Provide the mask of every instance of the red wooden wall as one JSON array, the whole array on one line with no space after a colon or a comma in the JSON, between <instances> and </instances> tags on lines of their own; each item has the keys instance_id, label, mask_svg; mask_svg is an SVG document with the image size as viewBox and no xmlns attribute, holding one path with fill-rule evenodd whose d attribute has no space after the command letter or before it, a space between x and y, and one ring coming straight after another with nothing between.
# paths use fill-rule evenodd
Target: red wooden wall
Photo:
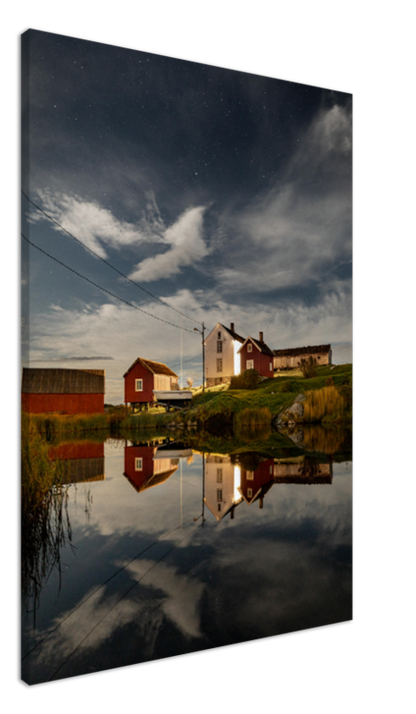
<instances>
[{"instance_id":1,"label":"red wooden wall","mask_svg":"<svg viewBox=\"0 0 416 714\"><path fill-rule=\"evenodd\" d=\"M124 379L125 391L124 403L154 402L154 397L153 393L154 385L154 375L146 368L138 362L127 375ZM135 379L143 379L143 391L140 392L136 392L135 387Z\"/></svg>"},{"instance_id":2,"label":"red wooden wall","mask_svg":"<svg viewBox=\"0 0 416 714\"><path fill-rule=\"evenodd\" d=\"M104 413L104 394L44 394L22 393L22 411L35 414L56 412L64 414L83 414Z\"/></svg>"},{"instance_id":3,"label":"red wooden wall","mask_svg":"<svg viewBox=\"0 0 416 714\"><path fill-rule=\"evenodd\" d=\"M246 364L247 360L253 360L254 363L253 368L258 371L260 375L270 378L273 377L273 357L262 353L259 350L254 344L249 342L245 345L240 353L241 365L241 373L247 369ZM247 349L248 344L252 344L252 352L248 352ZM272 369L270 369L270 364L272 365Z\"/></svg>"}]
</instances>

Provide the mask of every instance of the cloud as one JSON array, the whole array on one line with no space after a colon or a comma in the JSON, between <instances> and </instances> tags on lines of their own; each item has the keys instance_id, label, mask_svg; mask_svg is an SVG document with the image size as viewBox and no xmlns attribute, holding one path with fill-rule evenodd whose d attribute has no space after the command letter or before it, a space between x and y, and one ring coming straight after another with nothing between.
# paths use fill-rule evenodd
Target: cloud
<instances>
[{"instance_id":1,"label":"cloud","mask_svg":"<svg viewBox=\"0 0 416 714\"><path fill-rule=\"evenodd\" d=\"M329 110L321 111L300 139L299 144L284 174L256 199L252 201L241 211L235 212L231 209L219 218L229 237L229 250L220 264L217 276L223 290L232 291L241 286L259 293L282 288L291 288L323 281L323 276L336 265L345 264L351 259L352 242L351 145L351 117L346 109L336 106Z\"/></svg>"},{"instance_id":2,"label":"cloud","mask_svg":"<svg viewBox=\"0 0 416 714\"><path fill-rule=\"evenodd\" d=\"M164 242L163 235L165 228L152 192L146 193L146 205L141 219L135 224L117 219L110 210L101 206L98 202L84 200L78 196L65 193L53 193L47 190L39 190L37 193L43 210L66 230L71 233L89 248L103 258L107 257L104 245L118 248L145 242ZM32 212L31 220L37 222L47 219L40 212ZM59 231L59 227L55 225L55 229Z\"/></svg>"},{"instance_id":3,"label":"cloud","mask_svg":"<svg viewBox=\"0 0 416 714\"><path fill-rule=\"evenodd\" d=\"M202 236L203 218L205 207L201 206L187 209L174 224L165 231L165 240L171 247L167 252L159 254L154 257L147 258L137 265L130 278L138 281L147 282L170 277L179 273L182 267L195 264L207 255L209 250Z\"/></svg>"}]
</instances>

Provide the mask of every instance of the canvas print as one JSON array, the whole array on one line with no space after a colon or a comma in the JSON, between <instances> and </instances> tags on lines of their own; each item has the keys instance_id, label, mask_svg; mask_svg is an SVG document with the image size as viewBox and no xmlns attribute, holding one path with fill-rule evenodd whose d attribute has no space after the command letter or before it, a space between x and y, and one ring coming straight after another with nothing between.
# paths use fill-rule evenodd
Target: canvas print
<instances>
[{"instance_id":1,"label":"canvas print","mask_svg":"<svg viewBox=\"0 0 416 714\"><path fill-rule=\"evenodd\" d=\"M21 678L32 685L352 620L352 96L348 92L212 66L29 29L22 37L21 269L22 273L21 420Z\"/></svg>"}]
</instances>

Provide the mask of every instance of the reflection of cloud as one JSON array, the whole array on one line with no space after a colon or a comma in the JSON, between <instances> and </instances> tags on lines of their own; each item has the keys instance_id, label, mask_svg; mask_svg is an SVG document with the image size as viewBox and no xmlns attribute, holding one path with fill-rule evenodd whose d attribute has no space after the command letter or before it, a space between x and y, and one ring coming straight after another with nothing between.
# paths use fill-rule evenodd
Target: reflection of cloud
<instances>
[{"instance_id":1,"label":"reflection of cloud","mask_svg":"<svg viewBox=\"0 0 416 714\"><path fill-rule=\"evenodd\" d=\"M200 601L204 588L202 583L186 575L177 574L175 567L159 563L156 568L152 569L145 577L142 582L164 593L164 598L162 604L163 611L186 637L201 637L200 619L198 610ZM128 568L133 576L139 578L142 566L134 562ZM140 561L145 562L150 570L152 561Z\"/></svg>"},{"instance_id":2,"label":"reflection of cloud","mask_svg":"<svg viewBox=\"0 0 416 714\"><path fill-rule=\"evenodd\" d=\"M104 646L104 651L113 638L123 637L123 628L128 627L130 634L134 628L134 661L152 658L158 633L167 618L173 623L185 638L198 638L202 636L198 611L204 585L189 576L177 574L176 568L153 560L139 560L129 565L126 572L140 584L132 588L131 581L122 580L121 588L113 592L105 590L91 591L84 596L84 603L71 611L60 614L59 619L49 629L59 625L55 631L23 662L23 676L29 683L48 679L63 665L58 677L72 676L90 671L84 668L83 661L86 656L89 662L100 656L100 648ZM131 589L131 593L126 598L122 595ZM138 654L137 645L139 641L142 649ZM106 656L103 668L108 667ZM149 599L149 588L153 591Z\"/></svg>"}]
</instances>

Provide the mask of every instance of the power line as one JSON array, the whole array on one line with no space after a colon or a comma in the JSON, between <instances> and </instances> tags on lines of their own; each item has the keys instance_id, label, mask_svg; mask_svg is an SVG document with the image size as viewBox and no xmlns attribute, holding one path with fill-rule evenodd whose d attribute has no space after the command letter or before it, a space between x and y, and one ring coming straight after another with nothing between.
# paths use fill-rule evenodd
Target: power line
<instances>
[{"instance_id":1,"label":"power line","mask_svg":"<svg viewBox=\"0 0 416 714\"><path fill-rule=\"evenodd\" d=\"M31 204L47 218L54 223L70 237L82 246L98 259L99 259L116 272L131 283L155 299L192 322L198 322L193 318L191 318L179 310L175 308L134 281L113 265L103 258L61 225L58 221L48 214L32 200L27 195L22 189L21 192L28 201Z\"/></svg>"},{"instance_id":2,"label":"power line","mask_svg":"<svg viewBox=\"0 0 416 714\"><path fill-rule=\"evenodd\" d=\"M190 358L182 361L182 364L186 363L198 358L201 358L200 354L195 356ZM181 364L179 363L175 363L177 364L173 365L172 369L179 366Z\"/></svg>"},{"instance_id":3,"label":"power line","mask_svg":"<svg viewBox=\"0 0 416 714\"><path fill-rule=\"evenodd\" d=\"M194 331L180 326L163 319L133 304L109 291L67 265L50 254L49 253L32 242L21 232L22 237L32 246L41 252L79 277L85 280L97 288L98 288L109 295L119 300L129 306L147 315L164 323L189 332L194 334Z\"/></svg>"}]
</instances>

